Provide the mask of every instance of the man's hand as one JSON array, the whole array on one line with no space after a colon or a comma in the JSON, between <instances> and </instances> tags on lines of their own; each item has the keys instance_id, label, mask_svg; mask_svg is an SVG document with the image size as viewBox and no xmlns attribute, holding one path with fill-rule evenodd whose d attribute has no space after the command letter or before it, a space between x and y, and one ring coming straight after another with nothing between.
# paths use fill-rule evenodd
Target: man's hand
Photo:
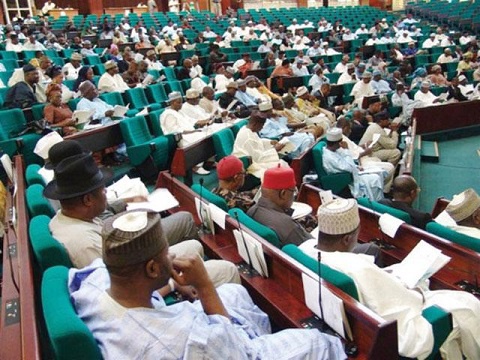
<instances>
[{"instance_id":1,"label":"man's hand","mask_svg":"<svg viewBox=\"0 0 480 360\"><path fill-rule=\"evenodd\" d=\"M399 127L399 124L397 123L391 123L390 126L389 126L392 132L395 131L397 131Z\"/></svg>"},{"instance_id":2,"label":"man's hand","mask_svg":"<svg viewBox=\"0 0 480 360\"><path fill-rule=\"evenodd\" d=\"M280 143L277 142L274 146L274 147L277 152L283 149L285 145L286 144Z\"/></svg>"},{"instance_id":3,"label":"man's hand","mask_svg":"<svg viewBox=\"0 0 480 360\"><path fill-rule=\"evenodd\" d=\"M185 286L190 285L194 287L199 290L212 285L205 268L202 259L198 256L190 256L186 257L177 257L172 261L172 265L173 269L172 274L173 279L181 286Z\"/></svg>"},{"instance_id":4,"label":"man's hand","mask_svg":"<svg viewBox=\"0 0 480 360\"><path fill-rule=\"evenodd\" d=\"M345 141L341 141L339 145L340 145L340 147L344 149L348 149L348 145Z\"/></svg>"}]
</instances>

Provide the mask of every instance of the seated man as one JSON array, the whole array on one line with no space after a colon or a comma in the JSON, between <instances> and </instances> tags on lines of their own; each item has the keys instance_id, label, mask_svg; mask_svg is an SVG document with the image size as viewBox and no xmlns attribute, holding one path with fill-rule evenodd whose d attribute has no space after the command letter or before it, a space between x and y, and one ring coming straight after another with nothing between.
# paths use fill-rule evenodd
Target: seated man
<instances>
[{"instance_id":1,"label":"seated man","mask_svg":"<svg viewBox=\"0 0 480 360\"><path fill-rule=\"evenodd\" d=\"M364 71L361 77L361 81L356 82L351 91L350 95L355 98L354 102L358 107L362 107L364 97L376 95L371 83L372 77L372 73L368 71Z\"/></svg>"},{"instance_id":2,"label":"seated man","mask_svg":"<svg viewBox=\"0 0 480 360\"><path fill-rule=\"evenodd\" d=\"M296 93L297 97L295 102L299 110L305 114L309 117L319 117L324 118L329 121L328 127L336 122L335 114L328 110L324 109L320 107L320 100L314 96L309 94L308 87L302 86L297 89Z\"/></svg>"},{"instance_id":3,"label":"seated man","mask_svg":"<svg viewBox=\"0 0 480 360\"><path fill-rule=\"evenodd\" d=\"M327 204L322 204L318 210L318 222L319 230L318 241L312 239L299 247L310 256L317 259L318 252L321 252L321 262L351 277L355 283L361 302L387 321L396 320L398 331L398 346L400 355L409 358L426 358L431 352L434 340L431 326L422 315L422 310L435 304L452 313L453 319L453 330L441 348L442 359L462 359L461 352L468 359L478 359L480 355L480 302L472 295L465 292L444 290L430 291L426 286L412 290L405 287L399 279L374 265L372 260L369 256L347 253L356 245L360 227L360 221L357 204L354 199L337 199Z\"/></svg>"},{"instance_id":4,"label":"seated man","mask_svg":"<svg viewBox=\"0 0 480 360\"><path fill-rule=\"evenodd\" d=\"M189 118L197 120L197 122L206 122L206 125L214 121L214 117L206 112L199 104L200 98L200 94L197 90L191 89L186 90L186 102L182 104L182 106L179 112L183 115Z\"/></svg>"},{"instance_id":5,"label":"seated man","mask_svg":"<svg viewBox=\"0 0 480 360\"><path fill-rule=\"evenodd\" d=\"M77 110L93 110L96 112L92 115L92 119L95 120L109 119L113 116L114 112L113 107L105 102L99 98L99 93L94 84L89 81L85 81L80 85L79 89L82 99L78 102L77 106Z\"/></svg>"},{"instance_id":6,"label":"seated man","mask_svg":"<svg viewBox=\"0 0 480 360\"><path fill-rule=\"evenodd\" d=\"M246 172L244 169L242 161L233 155L229 155L220 160L217 165L217 176L220 184L211 192L224 198L229 208L239 208L246 212L247 212L249 208L255 204L254 200L253 200L258 189L254 189L249 191L240 191L239 189L244 185L245 181Z\"/></svg>"},{"instance_id":7,"label":"seated man","mask_svg":"<svg viewBox=\"0 0 480 360\"><path fill-rule=\"evenodd\" d=\"M248 108L246 104L245 104L240 100L236 98L236 94L238 89L238 82L232 81L226 85L226 91L221 95L219 99L219 103L220 107L227 110L231 110L236 117L241 118L245 118L249 117L251 113L251 109Z\"/></svg>"},{"instance_id":8,"label":"seated man","mask_svg":"<svg viewBox=\"0 0 480 360\"><path fill-rule=\"evenodd\" d=\"M261 139L258 134L262 129L266 121L266 117L258 111L254 111L250 117L248 124L240 129L235 140L232 155L240 158L246 156L251 157L252 163L247 169L248 176L247 176L243 190L250 190L260 184L260 180L263 176L264 172L271 167L276 167L280 161L286 166L288 166L285 162L281 161L278 152L285 146L276 141L267 139Z\"/></svg>"},{"instance_id":9,"label":"seated man","mask_svg":"<svg viewBox=\"0 0 480 360\"><path fill-rule=\"evenodd\" d=\"M392 199L386 199L380 200L380 203L403 211L409 214L412 221L412 225L422 229L425 229L427 223L433 220L429 213L417 210L412 207L413 203L417 197L420 190L414 178L408 175L400 175L393 181L392 192Z\"/></svg>"},{"instance_id":10,"label":"seated man","mask_svg":"<svg viewBox=\"0 0 480 360\"><path fill-rule=\"evenodd\" d=\"M327 145L324 149L322 157L323 167L328 174L334 174L342 172L347 172L351 174L353 178L353 182L348 185L354 198L361 197L367 197L371 200L377 201L383 199L383 182L385 177L387 177L387 172L380 168L371 168L366 172L362 172L363 168L359 167L355 164L351 154L343 141L342 130L338 128L332 128L327 133Z\"/></svg>"},{"instance_id":11,"label":"seated man","mask_svg":"<svg viewBox=\"0 0 480 360\"><path fill-rule=\"evenodd\" d=\"M244 288L236 285L225 285L216 290L208 277L202 262L198 257L170 257L158 214L137 211L122 213L106 222L103 230L104 264L100 260L88 268L71 273L69 288L77 313L93 334L105 359L135 358L148 359L168 358L183 359L270 359L278 356L278 351L290 359L346 359L341 343L338 338L323 334L315 330L285 330L272 335L268 316L255 306ZM172 276L178 284L194 287L199 300L193 303L186 301L168 306L157 293L157 289L166 286Z\"/></svg>"},{"instance_id":12,"label":"seated man","mask_svg":"<svg viewBox=\"0 0 480 360\"><path fill-rule=\"evenodd\" d=\"M449 215L450 219L444 216L438 216L435 221L453 230L466 235L480 239L480 198L476 192L471 187L458 195L455 195L444 211Z\"/></svg>"},{"instance_id":13,"label":"seated man","mask_svg":"<svg viewBox=\"0 0 480 360\"><path fill-rule=\"evenodd\" d=\"M235 95L235 98L250 109L254 109L258 108L258 103L260 100L255 98L247 92L246 81L242 79L238 79L240 80L237 80L238 88Z\"/></svg>"},{"instance_id":14,"label":"seated man","mask_svg":"<svg viewBox=\"0 0 480 360\"><path fill-rule=\"evenodd\" d=\"M372 147L372 155L383 161L387 161L391 163L395 166L397 165L401 157L401 153L399 149L397 149L399 135L398 134L398 124L394 123L391 123L387 112L383 111L378 113L373 116L373 122L371 122L360 140L359 145L361 146L373 141L374 134L379 134L380 136L377 141ZM391 129L387 136L386 128Z\"/></svg>"},{"instance_id":15,"label":"seated man","mask_svg":"<svg viewBox=\"0 0 480 360\"><path fill-rule=\"evenodd\" d=\"M17 83L9 88L5 96L4 107L7 108L21 108L19 109L30 108L38 102L35 94L35 90L40 78L39 74L39 70L34 66L29 64L23 66L24 80Z\"/></svg>"},{"instance_id":16,"label":"seated man","mask_svg":"<svg viewBox=\"0 0 480 360\"><path fill-rule=\"evenodd\" d=\"M420 106L424 107L431 106L435 104L438 104L442 101L437 97L430 91L431 83L431 82L427 80L422 82L421 81L421 85L420 90L415 93L414 100L419 102Z\"/></svg>"},{"instance_id":17,"label":"seated man","mask_svg":"<svg viewBox=\"0 0 480 360\"><path fill-rule=\"evenodd\" d=\"M52 219L49 225L52 236L64 245L73 265L78 268L86 267L102 255L102 239L101 234L103 222L99 217L106 209L106 197L105 184L106 180L90 155L86 154L79 154L64 159L54 169L55 179L48 184L44 191L44 195L48 198L60 201L61 209ZM173 243L183 241L170 247L171 253L179 255L190 254L198 254L203 257L203 248L197 240L182 241L187 233L191 233L191 228L178 229L176 221L180 224L181 218L172 218L163 222L166 234ZM234 264L228 262L215 260L207 265L209 269L209 273L214 282L218 284L229 282L239 282L239 276Z\"/></svg>"},{"instance_id":18,"label":"seated man","mask_svg":"<svg viewBox=\"0 0 480 360\"><path fill-rule=\"evenodd\" d=\"M105 63L105 72L100 78L98 84L98 88L101 93L114 92L119 92L123 93L124 91L129 89L128 84L124 81L122 77L119 73L119 69L117 65L114 60L110 60Z\"/></svg>"}]
</instances>

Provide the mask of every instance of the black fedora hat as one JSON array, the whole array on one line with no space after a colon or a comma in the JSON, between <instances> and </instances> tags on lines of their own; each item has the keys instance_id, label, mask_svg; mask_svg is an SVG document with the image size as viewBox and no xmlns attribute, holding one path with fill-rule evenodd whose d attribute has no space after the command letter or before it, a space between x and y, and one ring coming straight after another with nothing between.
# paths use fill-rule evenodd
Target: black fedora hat
<instances>
[{"instance_id":1,"label":"black fedora hat","mask_svg":"<svg viewBox=\"0 0 480 360\"><path fill-rule=\"evenodd\" d=\"M68 199L87 194L105 185L106 180L103 174L97 166L92 156L88 154L79 154L67 158L61 161L55 168L55 179L48 184L44 190L44 196L51 199L58 200Z\"/></svg>"},{"instance_id":2,"label":"black fedora hat","mask_svg":"<svg viewBox=\"0 0 480 360\"><path fill-rule=\"evenodd\" d=\"M72 140L64 140L52 146L49 150L48 154L48 158L49 162L45 164L45 168L49 170L54 170L57 165L63 160L67 158L75 155L84 154L92 154L82 146L78 141Z\"/></svg>"}]
</instances>

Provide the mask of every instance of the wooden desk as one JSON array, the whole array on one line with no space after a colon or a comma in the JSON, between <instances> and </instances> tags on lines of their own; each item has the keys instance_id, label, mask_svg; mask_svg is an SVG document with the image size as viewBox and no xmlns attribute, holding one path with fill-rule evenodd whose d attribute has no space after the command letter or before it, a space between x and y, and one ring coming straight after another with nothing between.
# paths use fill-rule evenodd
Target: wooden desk
<instances>
[{"instance_id":1,"label":"wooden desk","mask_svg":"<svg viewBox=\"0 0 480 360\"><path fill-rule=\"evenodd\" d=\"M454 284L462 280L466 280L471 283L475 284L480 273L480 254L474 251L461 246L452 242L405 223L401 225L394 238L392 238L382 233L378 224L379 214L365 207L359 206L359 210L361 226L359 237L359 241L363 242L367 242L373 239L381 239L397 248L390 250L382 250L385 261L388 265L402 261L409 252L417 245L420 240L424 240L443 252L443 253L451 258L450 262L438 272L430 278L432 289L445 289L460 290L460 287ZM315 214L321 202L318 192L320 189L309 184L304 184L301 189L299 196L299 201L307 203L312 207Z\"/></svg>"},{"instance_id":2,"label":"wooden desk","mask_svg":"<svg viewBox=\"0 0 480 360\"><path fill-rule=\"evenodd\" d=\"M141 15L148 12L148 7L140 7L142 8L137 7L133 7L131 10L131 11L139 16L143 16Z\"/></svg>"},{"instance_id":3,"label":"wooden desk","mask_svg":"<svg viewBox=\"0 0 480 360\"><path fill-rule=\"evenodd\" d=\"M313 314L306 308L303 293L301 276L302 272L311 273L310 271L284 253L280 250L247 229L242 228L261 242L265 254L270 277L266 279L261 277L249 277L242 274L242 283L248 290L257 305L270 315L275 323L281 327L301 327L301 321ZM398 346L396 326L396 321L387 322L370 310L341 291L325 282L322 283L332 291L344 301L345 308L359 352L355 359L398 359ZM218 228L216 235L204 235L201 239L205 246L208 256L227 260L240 264L241 259L238 253L232 231L238 228L237 222L227 216L225 230ZM194 200L198 196L184 184L173 178L169 173L161 172L157 182L157 187L167 187L179 202L181 206L175 211L186 210L196 214Z\"/></svg>"},{"instance_id":4,"label":"wooden desk","mask_svg":"<svg viewBox=\"0 0 480 360\"><path fill-rule=\"evenodd\" d=\"M28 359L36 360L41 358L36 316L36 304L35 287L33 273L33 260L29 245L28 232L28 218L25 201L24 162L22 156L16 156L14 160L14 171L17 177L17 190L15 198L8 194L7 205L6 225L4 241L2 290L0 332L0 359ZM10 211L13 207L16 214L16 225L12 224Z\"/></svg>"},{"instance_id":5,"label":"wooden desk","mask_svg":"<svg viewBox=\"0 0 480 360\"><path fill-rule=\"evenodd\" d=\"M88 130L79 132L66 137L64 138L70 140L75 140L79 142L87 149L93 152L98 151L121 144L124 142L118 121L113 123L106 125L96 129Z\"/></svg>"},{"instance_id":6,"label":"wooden desk","mask_svg":"<svg viewBox=\"0 0 480 360\"><path fill-rule=\"evenodd\" d=\"M104 9L104 13L107 14L114 16L117 14L125 14L125 11L131 12L131 7L109 7Z\"/></svg>"},{"instance_id":7,"label":"wooden desk","mask_svg":"<svg viewBox=\"0 0 480 360\"><path fill-rule=\"evenodd\" d=\"M79 14L79 13L78 9L54 9L49 11L49 15L54 17L54 19L58 19L61 16L62 12L66 14L65 15L69 17L70 20L74 18L73 17Z\"/></svg>"},{"instance_id":8,"label":"wooden desk","mask_svg":"<svg viewBox=\"0 0 480 360\"><path fill-rule=\"evenodd\" d=\"M417 134L420 135L433 132L450 130L479 124L478 120L480 117L480 100L474 100L476 101L471 101L448 104L415 109L412 116L416 118L417 122Z\"/></svg>"}]
</instances>

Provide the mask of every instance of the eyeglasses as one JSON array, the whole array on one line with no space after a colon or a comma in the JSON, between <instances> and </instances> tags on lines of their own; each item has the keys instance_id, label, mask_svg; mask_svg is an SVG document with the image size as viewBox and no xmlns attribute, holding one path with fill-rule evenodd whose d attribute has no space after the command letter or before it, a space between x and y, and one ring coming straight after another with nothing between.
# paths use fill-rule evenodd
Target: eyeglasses
<instances>
[{"instance_id":1,"label":"eyeglasses","mask_svg":"<svg viewBox=\"0 0 480 360\"><path fill-rule=\"evenodd\" d=\"M296 187L292 189L285 189L285 191L289 191L293 193L293 197L296 198L298 194L298 188Z\"/></svg>"}]
</instances>

